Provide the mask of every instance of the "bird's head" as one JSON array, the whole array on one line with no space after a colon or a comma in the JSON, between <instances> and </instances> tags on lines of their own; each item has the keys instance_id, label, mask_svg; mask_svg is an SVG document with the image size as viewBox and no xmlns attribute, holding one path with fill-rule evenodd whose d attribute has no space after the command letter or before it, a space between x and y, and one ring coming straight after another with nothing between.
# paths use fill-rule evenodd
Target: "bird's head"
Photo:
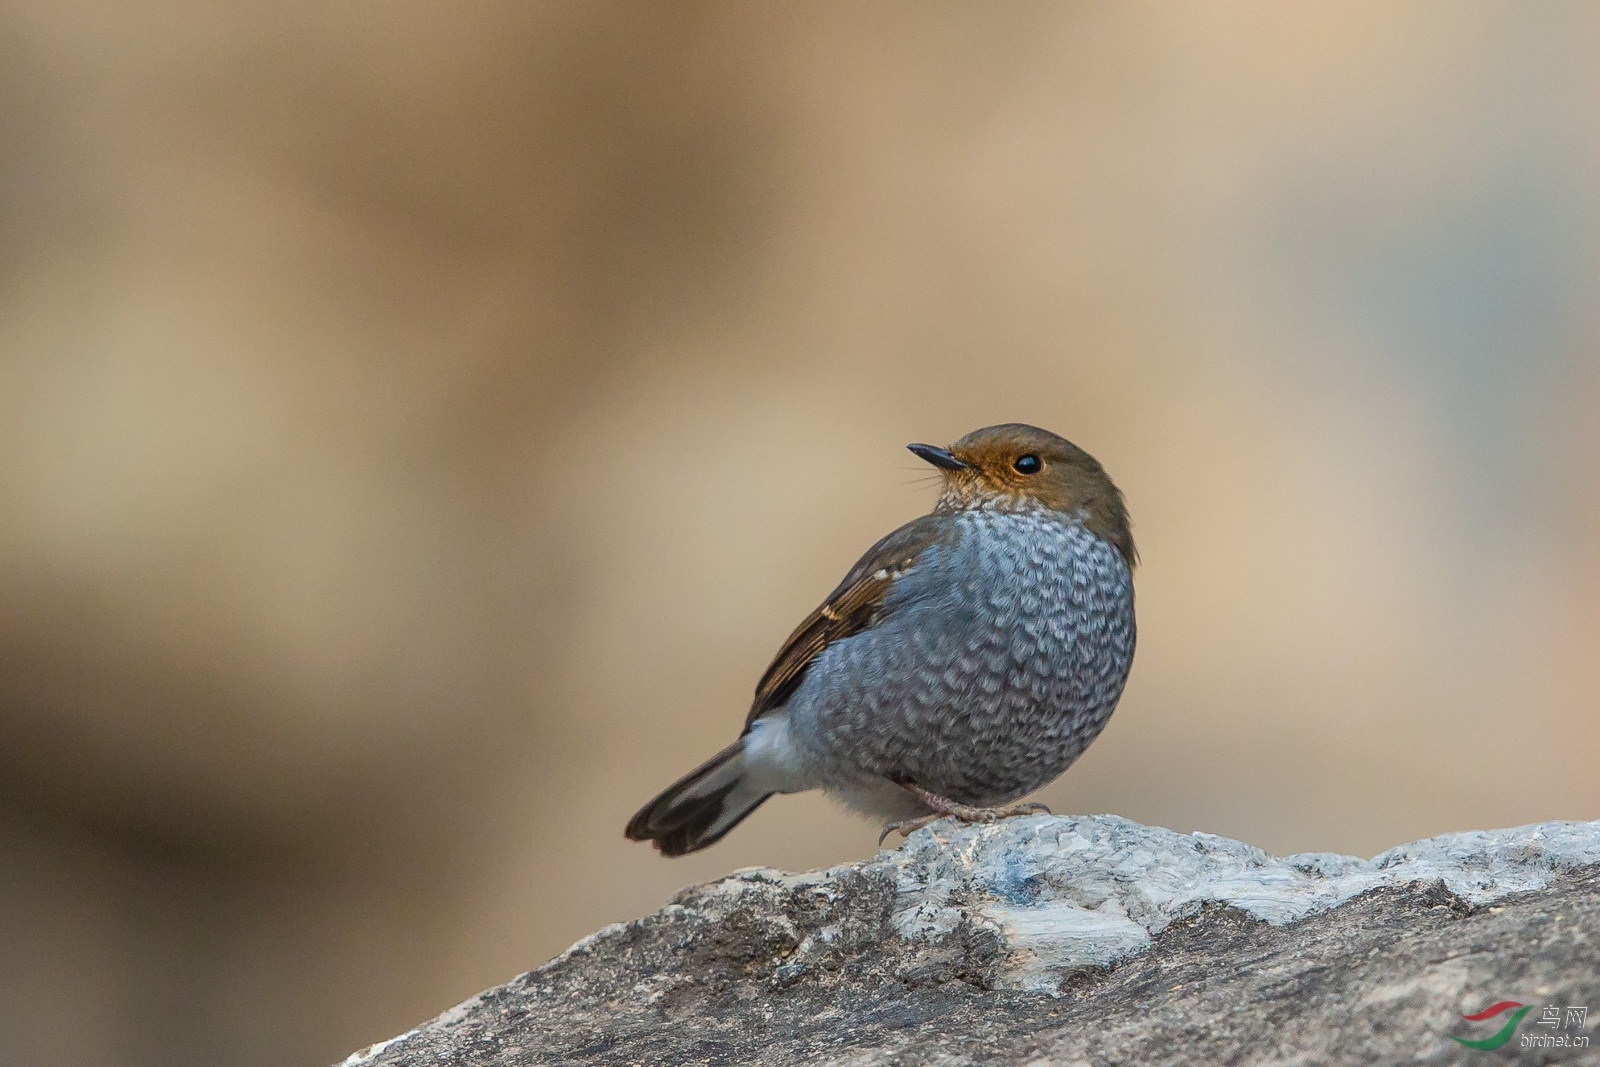
<instances>
[{"instance_id":1,"label":"bird's head","mask_svg":"<svg viewBox=\"0 0 1600 1067\"><path fill-rule=\"evenodd\" d=\"M984 427L965 435L947 449L925 444L909 444L908 449L940 470L945 483L936 510L945 511L978 508L1019 511L1041 508L1069 515L1119 550L1131 568L1137 560L1124 498L1098 461L1082 449L1054 433L1025 424L1015 423Z\"/></svg>"}]
</instances>

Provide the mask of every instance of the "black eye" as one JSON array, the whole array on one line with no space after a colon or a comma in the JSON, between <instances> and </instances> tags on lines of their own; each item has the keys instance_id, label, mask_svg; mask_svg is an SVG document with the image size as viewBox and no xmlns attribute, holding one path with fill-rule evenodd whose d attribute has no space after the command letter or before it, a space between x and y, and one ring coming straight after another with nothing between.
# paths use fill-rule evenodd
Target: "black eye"
<instances>
[{"instance_id":1,"label":"black eye","mask_svg":"<svg viewBox=\"0 0 1600 1067\"><path fill-rule=\"evenodd\" d=\"M1013 468L1021 474L1030 475L1039 472L1042 468L1042 462L1038 456L1033 454L1024 454L1013 461Z\"/></svg>"}]
</instances>

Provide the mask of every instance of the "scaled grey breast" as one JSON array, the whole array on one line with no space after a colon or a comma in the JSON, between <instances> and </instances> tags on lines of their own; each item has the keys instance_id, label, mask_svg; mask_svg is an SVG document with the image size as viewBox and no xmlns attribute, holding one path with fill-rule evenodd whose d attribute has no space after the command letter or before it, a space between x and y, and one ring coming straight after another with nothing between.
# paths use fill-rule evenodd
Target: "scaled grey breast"
<instances>
[{"instance_id":1,"label":"scaled grey breast","mask_svg":"<svg viewBox=\"0 0 1600 1067\"><path fill-rule=\"evenodd\" d=\"M1135 636L1131 572L1118 551L1069 517L1041 511L970 510L953 516L954 534L930 547L916 570L898 579L885 599L883 620L871 629L837 643L821 655L789 703L801 736L809 736L816 765L833 768L843 784L902 777L962 803L985 806L1007 802L1048 782L1065 770L1100 732L1116 704L1133 659Z\"/></svg>"}]
</instances>

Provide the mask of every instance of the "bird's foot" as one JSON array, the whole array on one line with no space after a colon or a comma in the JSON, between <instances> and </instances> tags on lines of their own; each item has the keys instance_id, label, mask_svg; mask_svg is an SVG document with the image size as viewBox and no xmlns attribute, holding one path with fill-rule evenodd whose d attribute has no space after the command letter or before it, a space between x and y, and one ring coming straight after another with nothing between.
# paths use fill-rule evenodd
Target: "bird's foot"
<instances>
[{"instance_id":1,"label":"bird's foot","mask_svg":"<svg viewBox=\"0 0 1600 1067\"><path fill-rule=\"evenodd\" d=\"M933 810L931 814L887 824L880 835L879 844L892 832L899 831L904 838L916 830L948 816L969 823L987 823L1006 818L1040 813L1051 814L1050 809L1044 804L1032 801L1018 802L996 807L977 807L961 804L931 792L909 782L898 783Z\"/></svg>"}]
</instances>

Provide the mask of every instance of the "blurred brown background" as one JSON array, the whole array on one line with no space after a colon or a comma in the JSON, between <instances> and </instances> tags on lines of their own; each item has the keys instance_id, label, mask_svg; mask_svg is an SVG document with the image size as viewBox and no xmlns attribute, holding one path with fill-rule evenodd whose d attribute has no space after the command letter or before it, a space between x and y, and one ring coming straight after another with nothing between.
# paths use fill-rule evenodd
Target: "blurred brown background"
<instances>
[{"instance_id":1,"label":"blurred brown background","mask_svg":"<svg viewBox=\"0 0 1600 1067\"><path fill-rule=\"evenodd\" d=\"M931 502L904 444L1020 419L1062 431L1099 456L1128 492L1142 550L1140 659L1110 731L1044 799L1056 807L1239 836L1273 850L1373 851L1445 830L1600 816L1600 6L1586 3L1062 4L97 3L6 0L0 21L0 1061L33 1067L327 1063L539 963L599 925L652 911L680 886L754 863L800 869L870 855L876 831L813 796L775 800L717 849L670 864L620 836L633 808L737 732L754 681L783 637L869 543Z\"/></svg>"}]
</instances>

